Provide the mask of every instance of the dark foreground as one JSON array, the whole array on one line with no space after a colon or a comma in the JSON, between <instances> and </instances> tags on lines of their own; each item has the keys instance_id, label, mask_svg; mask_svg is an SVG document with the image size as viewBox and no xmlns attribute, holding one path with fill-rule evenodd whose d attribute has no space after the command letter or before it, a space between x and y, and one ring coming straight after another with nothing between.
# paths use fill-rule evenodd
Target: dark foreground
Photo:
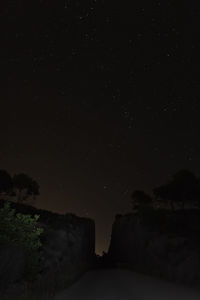
<instances>
[{"instance_id":1,"label":"dark foreground","mask_svg":"<svg viewBox=\"0 0 200 300\"><path fill-rule=\"evenodd\" d=\"M75 284L68 289L59 293L55 298L55 300L77 300L81 299L94 300L142 300L200 300L200 292L192 289L170 283L126 270L113 269L107 270L103 270L91 271L87 273Z\"/></svg>"}]
</instances>

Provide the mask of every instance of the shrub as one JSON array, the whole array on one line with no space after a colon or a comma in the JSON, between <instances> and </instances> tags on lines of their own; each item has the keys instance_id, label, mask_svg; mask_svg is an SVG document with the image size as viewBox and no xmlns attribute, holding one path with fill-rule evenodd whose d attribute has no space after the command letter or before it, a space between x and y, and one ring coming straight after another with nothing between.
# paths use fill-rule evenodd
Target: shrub
<instances>
[{"instance_id":1,"label":"shrub","mask_svg":"<svg viewBox=\"0 0 200 300\"><path fill-rule=\"evenodd\" d=\"M41 228L37 228L37 222L39 218L39 215L35 215L32 218L30 215L26 215L19 213L15 214L15 209L11 209L10 203L5 203L3 208L0 211L0 246L8 245L21 246L26 250L27 256L25 271L26 278L29 280L33 280L38 272L40 271L39 262L39 257L38 250L41 245L40 238L39 240L40 235L44 230Z\"/></svg>"}]
</instances>

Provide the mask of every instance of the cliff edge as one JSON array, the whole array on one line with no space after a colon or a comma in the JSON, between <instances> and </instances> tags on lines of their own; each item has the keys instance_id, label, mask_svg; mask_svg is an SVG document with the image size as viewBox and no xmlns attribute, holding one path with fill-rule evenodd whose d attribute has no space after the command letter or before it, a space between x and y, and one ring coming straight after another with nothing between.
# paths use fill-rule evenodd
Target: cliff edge
<instances>
[{"instance_id":1,"label":"cliff edge","mask_svg":"<svg viewBox=\"0 0 200 300\"><path fill-rule=\"evenodd\" d=\"M159 211L151 210L143 214L134 214L120 215L116 216L112 229L111 241L108 253L108 257L115 265L133 269L136 271L166 279L172 281L195 286L199 285L200 281L200 210L186 211L176 211L174 212L161 210Z\"/></svg>"}]
</instances>

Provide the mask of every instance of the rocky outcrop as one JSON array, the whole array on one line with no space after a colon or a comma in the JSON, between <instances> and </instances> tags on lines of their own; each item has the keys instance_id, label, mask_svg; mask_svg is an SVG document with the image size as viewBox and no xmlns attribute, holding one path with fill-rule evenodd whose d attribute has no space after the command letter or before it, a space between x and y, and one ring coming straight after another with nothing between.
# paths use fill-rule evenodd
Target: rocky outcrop
<instances>
[{"instance_id":1,"label":"rocky outcrop","mask_svg":"<svg viewBox=\"0 0 200 300\"><path fill-rule=\"evenodd\" d=\"M32 216L36 214L40 215L38 226L44 229L44 230L40 238L42 245L39 250L39 259L41 269L34 284L36 285L43 282L44 287L46 285L54 290L64 287L75 280L85 271L89 269L93 263L95 255L95 225L93 221L89 219L78 217L72 214L67 214L63 215L54 213L44 210L37 209L31 206L14 203L11 203L11 207L16 209L16 213L30 214ZM0 273L6 270L14 269L15 271L10 278L10 282L14 284L18 281L23 281L25 256L22 252L10 247L9 251L13 253L10 257L12 257L12 260L5 260L4 249L0 253ZM1 200L0 208L4 205ZM20 259L16 258L19 256Z\"/></svg>"},{"instance_id":2,"label":"rocky outcrop","mask_svg":"<svg viewBox=\"0 0 200 300\"><path fill-rule=\"evenodd\" d=\"M151 217L147 214L143 216L132 214L121 216L117 216L113 225L110 248L108 254L109 259L113 261L116 265L131 268L137 271L163 278L173 281L191 285L199 285L200 281L200 258L199 213L189 212L176 213L158 212L150 212Z\"/></svg>"},{"instance_id":3,"label":"rocky outcrop","mask_svg":"<svg viewBox=\"0 0 200 300\"><path fill-rule=\"evenodd\" d=\"M7 245L5 246L1 246L0 249L0 291L3 292L9 287L9 285L15 282L22 280L24 276L24 273L27 256L25 251L22 247L18 246L11 246Z\"/></svg>"}]
</instances>

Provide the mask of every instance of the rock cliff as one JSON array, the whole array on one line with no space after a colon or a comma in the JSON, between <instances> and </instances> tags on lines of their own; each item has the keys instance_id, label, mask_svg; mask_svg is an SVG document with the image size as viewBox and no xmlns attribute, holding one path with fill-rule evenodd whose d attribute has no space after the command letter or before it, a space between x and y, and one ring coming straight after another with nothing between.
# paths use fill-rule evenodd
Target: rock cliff
<instances>
[{"instance_id":1,"label":"rock cliff","mask_svg":"<svg viewBox=\"0 0 200 300\"><path fill-rule=\"evenodd\" d=\"M162 211L158 212L153 211L144 215L130 214L122 216L117 215L113 225L110 246L108 253L108 257L118 266L128 267L137 271L163 278L173 281L191 285L199 285L200 281L200 215L199 211L177 212L166 212Z\"/></svg>"},{"instance_id":2,"label":"rock cliff","mask_svg":"<svg viewBox=\"0 0 200 300\"><path fill-rule=\"evenodd\" d=\"M35 284L43 282L43 285L47 284L49 288L49 282L53 283L52 290L63 288L75 280L85 271L90 268L95 257L95 225L93 221L89 219L79 217L72 214L66 214L64 215L53 213L49 211L38 209L29 205L19 204L11 202L11 207L16 209L16 213L30 214L32 217L36 214L40 215L38 226L43 228L44 230L40 238L42 245L39 251L39 258L41 269L35 282ZM7 260L8 267L4 258L4 249L1 249L0 254L0 266L2 265L0 272L0 278L4 276L5 270L7 270L7 277L9 277L8 271L10 274L10 282L13 283L23 281L23 268L25 257L23 257L21 250L17 251L13 248L13 257L12 261L16 261L15 257L21 257L21 262L17 261L15 268L15 275L13 272L14 266L10 267L10 260ZM3 207L4 201L0 201L0 208ZM11 253L12 249L8 249Z\"/></svg>"}]
</instances>

